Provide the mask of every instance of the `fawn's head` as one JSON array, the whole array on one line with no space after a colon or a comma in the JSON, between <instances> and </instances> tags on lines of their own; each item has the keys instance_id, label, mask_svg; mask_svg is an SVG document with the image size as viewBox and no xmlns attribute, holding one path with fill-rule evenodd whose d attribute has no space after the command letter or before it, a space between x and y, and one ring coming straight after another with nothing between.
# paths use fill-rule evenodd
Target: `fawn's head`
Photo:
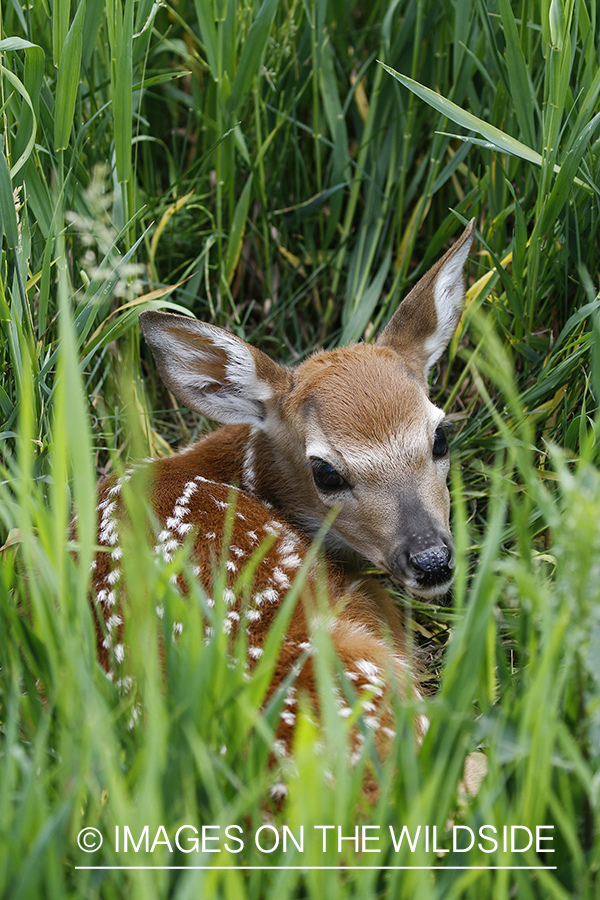
<instances>
[{"instance_id":1,"label":"fawn's head","mask_svg":"<svg viewBox=\"0 0 600 900\"><path fill-rule=\"evenodd\" d=\"M428 372L444 351L458 324L464 301L464 265L473 242L475 223L473 218L457 242L408 294L374 344L360 343L328 351L319 351L293 370L280 366L260 351L219 327L167 313L147 312L139 316L143 332L150 345L163 381L180 402L221 423L250 425L244 453L243 487L275 505L296 527L312 536L333 506L339 511L328 537L329 551L344 556L358 554L390 572L412 593L429 599L446 592L452 579L452 540L449 527L448 454L443 412L428 399Z\"/></svg>"}]
</instances>

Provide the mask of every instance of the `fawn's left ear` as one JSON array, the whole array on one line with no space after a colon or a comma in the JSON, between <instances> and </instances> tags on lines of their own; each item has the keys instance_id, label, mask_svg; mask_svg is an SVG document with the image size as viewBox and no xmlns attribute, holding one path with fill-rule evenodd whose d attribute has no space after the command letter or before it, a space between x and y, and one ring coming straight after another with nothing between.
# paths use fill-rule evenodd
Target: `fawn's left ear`
<instances>
[{"instance_id":1,"label":"fawn's left ear","mask_svg":"<svg viewBox=\"0 0 600 900\"><path fill-rule=\"evenodd\" d=\"M422 373L425 381L432 365L439 359L449 342L460 320L465 298L464 266L473 244L476 221L473 217L461 236L438 262L420 279L400 305L376 341L379 346L389 346L400 354L412 368Z\"/></svg>"}]
</instances>

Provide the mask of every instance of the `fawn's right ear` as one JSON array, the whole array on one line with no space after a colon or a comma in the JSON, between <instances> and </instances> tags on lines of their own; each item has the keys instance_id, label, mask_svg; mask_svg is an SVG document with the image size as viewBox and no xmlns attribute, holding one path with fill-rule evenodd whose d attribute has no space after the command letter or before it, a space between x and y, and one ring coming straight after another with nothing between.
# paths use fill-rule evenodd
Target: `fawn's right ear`
<instances>
[{"instance_id":1,"label":"fawn's right ear","mask_svg":"<svg viewBox=\"0 0 600 900\"><path fill-rule=\"evenodd\" d=\"M430 368L440 357L450 340L460 320L465 298L464 267L474 240L476 219L472 218L463 233L447 252L420 280L401 303L375 343L381 346L388 346L397 351L426 382Z\"/></svg>"},{"instance_id":2,"label":"fawn's right ear","mask_svg":"<svg viewBox=\"0 0 600 900\"><path fill-rule=\"evenodd\" d=\"M291 373L263 353L232 334L218 327L184 316L155 311L147 311L140 314L140 325L145 338L151 348L160 376L165 384L178 400L201 414L224 424L248 424L261 427L266 419L265 403L290 385Z\"/></svg>"}]
</instances>

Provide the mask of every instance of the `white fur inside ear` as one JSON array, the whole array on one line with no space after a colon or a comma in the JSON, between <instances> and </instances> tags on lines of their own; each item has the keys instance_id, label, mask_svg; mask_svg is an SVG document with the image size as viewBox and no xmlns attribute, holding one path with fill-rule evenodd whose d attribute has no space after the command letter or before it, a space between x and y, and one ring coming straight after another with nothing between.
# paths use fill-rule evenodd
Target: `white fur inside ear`
<instances>
[{"instance_id":1,"label":"white fur inside ear","mask_svg":"<svg viewBox=\"0 0 600 900\"><path fill-rule=\"evenodd\" d=\"M439 272L435 282L434 295L437 319L437 326L435 331L425 342L425 351L427 355L427 371L437 362L447 346L459 322L464 302L465 292L465 285L463 269L471 248L472 241L467 241L449 260Z\"/></svg>"},{"instance_id":2,"label":"white fur inside ear","mask_svg":"<svg viewBox=\"0 0 600 900\"><path fill-rule=\"evenodd\" d=\"M228 354L225 366L226 379L216 391L205 394L203 402L205 406L214 405L214 419L232 424L242 424L261 425L263 418L261 405L273 396L272 386L258 378L253 357L247 345L225 332L219 332L219 346ZM206 377L206 383L218 384L217 380Z\"/></svg>"},{"instance_id":3,"label":"white fur inside ear","mask_svg":"<svg viewBox=\"0 0 600 900\"><path fill-rule=\"evenodd\" d=\"M273 387L258 378L254 359L250 347L235 336L208 324L191 320L183 326L178 322L176 327L147 328L145 333L155 353L159 354L161 375L172 393L187 405L210 418L226 424L248 424L259 427L263 422L264 414L263 403L273 396Z\"/></svg>"}]
</instances>

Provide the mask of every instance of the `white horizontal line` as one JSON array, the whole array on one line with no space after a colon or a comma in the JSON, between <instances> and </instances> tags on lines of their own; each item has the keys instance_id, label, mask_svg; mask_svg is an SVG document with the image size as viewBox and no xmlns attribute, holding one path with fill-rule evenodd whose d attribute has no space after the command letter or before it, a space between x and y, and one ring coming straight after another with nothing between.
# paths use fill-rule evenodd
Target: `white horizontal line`
<instances>
[{"instance_id":1,"label":"white horizontal line","mask_svg":"<svg viewBox=\"0 0 600 900\"><path fill-rule=\"evenodd\" d=\"M215 865L207 866L199 866L186 865L182 866L75 866L75 870L212 870L297 870L301 871L330 870L344 871L349 870L381 871L386 870L487 870L555 870L558 866L219 866Z\"/></svg>"}]
</instances>

